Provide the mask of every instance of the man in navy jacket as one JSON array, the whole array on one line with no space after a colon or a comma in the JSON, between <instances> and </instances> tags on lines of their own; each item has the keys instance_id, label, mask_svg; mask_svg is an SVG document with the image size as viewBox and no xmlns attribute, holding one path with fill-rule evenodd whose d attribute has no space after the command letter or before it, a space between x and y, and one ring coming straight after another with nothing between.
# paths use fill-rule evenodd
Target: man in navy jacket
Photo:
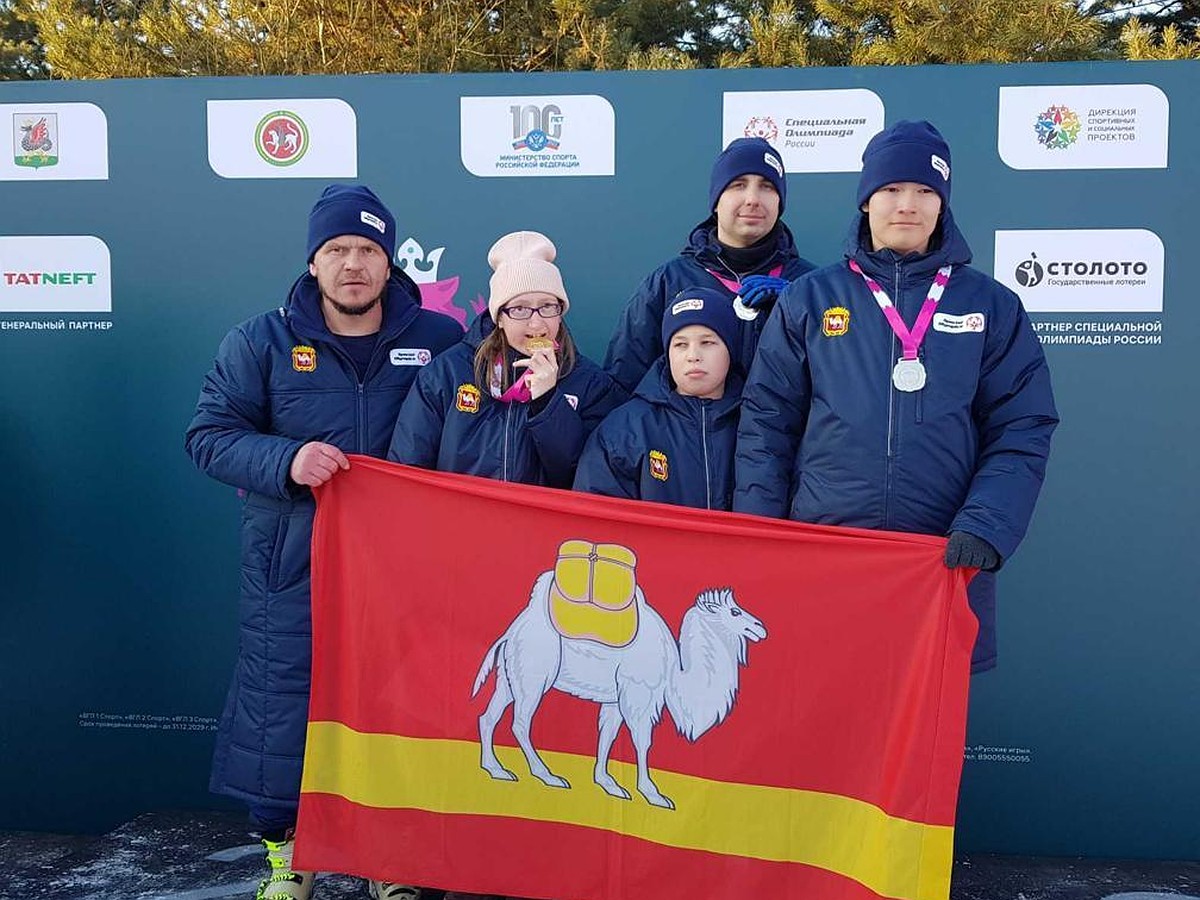
<instances>
[{"instance_id":1,"label":"man in navy jacket","mask_svg":"<svg viewBox=\"0 0 1200 900\"><path fill-rule=\"evenodd\" d=\"M782 294L763 333L744 393L735 470L734 510L810 522L949 536L946 565L982 568L968 592L981 627L972 662L975 672L995 665L995 571L1015 550L1027 528L1043 479L1052 433L1058 421L1043 351L1016 294L969 265L972 255L950 212L950 150L930 123L903 121L875 136L864 151L858 206L842 261L800 278Z\"/></svg>"},{"instance_id":2,"label":"man in navy jacket","mask_svg":"<svg viewBox=\"0 0 1200 900\"><path fill-rule=\"evenodd\" d=\"M787 182L781 155L763 138L736 138L718 157L711 172L708 196L709 216L693 229L681 253L646 276L628 301L609 344L603 367L631 394L665 350L660 335L664 314L681 290L704 286L720 291L732 305L739 293L746 302L734 306L741 323L737 343L728 349L748 368L760 333L778 290L814 266L798 255L791 232L780 219L786 204ZM751 298L750 279L757 281L757 301Z\"/></svg>"},{"instance_id":3,"label":"man in navy jacket","mask_svg":"<svg viewBox=\"0 0 1200 900\"><path fill-rule=\"evenodd\" d=\"M292 287L285 306L250 319L229 331L203 384L197 410L186 436L186 449L201 471L243 491L239 658L219 728L210 788L248 802L253 824L262 832L272 873L259 890L259 900L309 898L313 874L291 871L291 852L304 750L311 663L309 558L315 504L311 490L349 467L346 452L383 457L401 404L421 367L461 339L462 330L452 319L421 309L418 287L392 262L396 240L394 218L373 192L362 186L330 185L311 211L308 226L308 270ZM372 881L372 897L411 897L413 889Z\"/></svg>"}]
</instances>

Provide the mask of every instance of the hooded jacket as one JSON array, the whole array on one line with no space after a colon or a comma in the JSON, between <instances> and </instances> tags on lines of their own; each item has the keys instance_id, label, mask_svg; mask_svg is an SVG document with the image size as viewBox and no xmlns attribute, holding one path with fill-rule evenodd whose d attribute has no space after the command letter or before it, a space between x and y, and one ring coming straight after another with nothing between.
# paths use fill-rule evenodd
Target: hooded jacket
<instances>
[{"instance_id":1,"label":"hooded jacket","mask_svg":"<svg viewBox=\"0 0 1200 900\"><path fill-rule=\"evenodd\" d=\"M890 250L872 251L864 217L856 217L845 250L886 292L908 327L913 325L939 267L955 267L918 354L928 374L924 389L906 394L892 386L891 373L903 350L863 278L842 261L809 274L786 289L763 332L744 393L736 466L735 510L808 522L940 535L962 530L988 541L1007 560L1024 536L1043 480L1052 432L1058 422L1048 368L1040 345L1017 295L969 265L971 252L947 208L929 253L901 257ZM994 580L983 574L972 581L972 602L981 624L974 662L976 670L994 663Z\"/></svg>"},{"instance_id":2,"label":"hooded jacket","mask_svg":"<svg viewBox=\"0 0 1200 900\"><path fill-rule=\"evenodd\" d=\"M549 395L531 403L503 403L475 384L474 357L480 344L496 325L484 314L477 318L462 341L421 372L396 421L388 453L389 460L432 469L536 485L569 488L586 438L609 412L626 400L628 395L602 370L580 354L573 369L562 377Z\"/></svg>"},{"instance_id":3,"label":"hooded jacket","mask_svg":"<svg viewBox=\"0 0 1200 900\"><path fill-rule=\"evenodd\" d=\"M726 292L732 304L735 294L715 273L730 281L740 283L741 279L752 274L766 274L777 268L781 268L780 277L790 281L813 269L813 264L798 256L791 231L780 220L778 227L775 252L754 271L735 272L721 256L722 245L717 241L715 217L711 216L692 230L687 243L679 255L652 272L638 287L625 306L609 344L603 366L627 391L634 392L645 374L664 351L660 331L666 306L680 291L695 287L710 287ZM763 310L751 321L742 320L742 347L730 349L731 355L748 369L769 311Z\"/></svg>"},{"instance_id":4,"label":"hooded jacket","mask_svg":"<svg viewBox=\"0 0 1200 900\"><path fill-rule=\"evenodd\" d=\"M678 394L672 381L667 360L661 357L644 376L634 398L610 414L591 436L581 456L574 489L614 497L654 501L705 509L730 510L732 501L734 453L742 379L731 370L722 399L708 400Z\"/></svg>"},{"instance_id":5,"label":"hooded jacket","mask_svg":"<svg viewBox=\"0 0 1200 900\"><path fill-rule=\"evenodd\" d=\"M333 444L345 452L383 456L399 407L423 364L461 339L462 330L451 318L421 309L417 285L394 269L387 286L378 343L363 381L324 323L317 280L306 274L293 285L285 306L233 327L221 343L212 369L205 377L195 415L186 433L186 451L203 472L243 491L241 564L240 653L218 732L211 789L256 803L287 805L298 800L306 727L311 661L309 563L314 502L311 490L289 480L290 463L302 445L313 440Z\"/></svg>"}]
</instances>

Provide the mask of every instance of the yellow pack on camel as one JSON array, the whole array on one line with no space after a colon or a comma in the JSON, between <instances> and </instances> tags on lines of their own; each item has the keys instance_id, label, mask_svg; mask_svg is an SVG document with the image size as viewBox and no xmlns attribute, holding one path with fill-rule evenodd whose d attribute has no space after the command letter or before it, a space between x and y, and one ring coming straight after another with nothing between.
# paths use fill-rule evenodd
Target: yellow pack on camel
<instances>
[{"instance_id":1,"label":"yellow pack on camel","mask_svg":"<svg viewBox=\"0 0 1200 900\"><path fill-rule=\"evenodd\" d=\"M554 571L554 579L550 592L550 615L555 628L563 637L593 640L613 648L627 646L633 639L638 629L638 613L635 598L636 579L635 574L636 556L629 548L614 544L596 544L581 540L567 540L561 544Z\"/></svg>"}]
</instances>

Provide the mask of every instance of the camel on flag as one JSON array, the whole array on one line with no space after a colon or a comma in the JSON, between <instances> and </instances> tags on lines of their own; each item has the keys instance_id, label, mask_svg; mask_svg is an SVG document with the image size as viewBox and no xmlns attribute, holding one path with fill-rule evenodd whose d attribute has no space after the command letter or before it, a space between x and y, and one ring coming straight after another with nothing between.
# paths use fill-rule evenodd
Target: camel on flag
<instances>
[{"instance_id":1,"label":"camel on flag","mask_svg":"<svg viewBox=\"0 0 1200 900\"><path fill-rule=\"evenodd\" d=\"M599 497L413 469L355 456L350 469L319 490L313 545L313 679L295 866L453 890L549 900L730 900L756 894L823 900L948 900L956 800L963 757L970 654L977 625L965 599L969 571L945 569L941 538L809 525Z\"/></svg>"}]
</instances>

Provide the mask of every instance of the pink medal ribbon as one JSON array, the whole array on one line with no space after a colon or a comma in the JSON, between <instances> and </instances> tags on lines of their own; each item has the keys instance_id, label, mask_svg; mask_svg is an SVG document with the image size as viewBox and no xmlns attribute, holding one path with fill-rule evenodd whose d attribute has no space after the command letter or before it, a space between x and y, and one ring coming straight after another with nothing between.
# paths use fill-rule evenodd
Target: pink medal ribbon
<instances>
[{"instance_id":1,"label":"pink medal ribbon","mask_svg":"<svg viewBox=\"0 0 1200 900\"><path fill-rule=\"evenodd\" d=\"M950 279L953 267L949 265L941 267L937 272L911 331L907 327L891 300L878 282L864 272L855 259L849 259L849 268L863 278L894 333L901 341L903 353L893 369L892 382L897 389L906 392L920 391L926 384L926 371L918 356L920 346L931 322L937 305Z\"/></svg>"},{"instance_id":2,"label":"pink medal ribbon","mask_svg":"<svg viewBox=\"0 0 1200 900\"><path fill-rule=\"evenodd\" d=\"M740 281L728 277L712 269L705 269L728 290L735 295L733 306L736 316L745 321L753 321L759 314L759 310L745 306L740 296L741 286ZM783 265L777 265L767 273L773 277L780 277L783 270Z\"/></svg>"},{"instance_id":3,"label":"pink medal ribbon","mask_svg":"<svg viewBox=\"0 0 1200 900\"><path fill-rule=\"evenodd\" d=\"M527 369L510 387L501 394L496 390L492 390L500 402L509 403L529 403L532 399L532 394L527 382L530 373ZM493 377L495 385L499 385L504 362L498 357L493 366ZM554 350L561 349L559 344L556 340L553 345Z\"/></svg>"},{"instance_id":4,"label":"pink medal ribbon","mask_svg":"<svg viewBox=\"0 0 1200 900\"><path fill-rule=\"evenodd\" d=\"M712 269L705 269L733 294L739 294L741 287L740 281L735 279L730 278ZM783 265L777 265L770 270L768 274L773 277L779 277L783 270Z\"/></svg>"}]
</instances>

